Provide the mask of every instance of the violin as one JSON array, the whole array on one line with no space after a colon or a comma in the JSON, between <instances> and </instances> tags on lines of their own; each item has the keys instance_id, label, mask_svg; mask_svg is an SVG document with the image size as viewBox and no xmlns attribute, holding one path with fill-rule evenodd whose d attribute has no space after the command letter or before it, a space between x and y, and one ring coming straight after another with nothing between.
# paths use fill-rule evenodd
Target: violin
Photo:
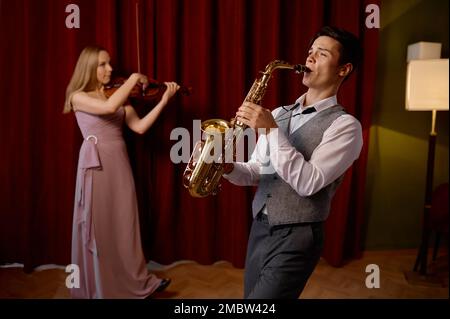
<instances>
[{"instance_id":1,"label":"violin","mask_svg":"<svg viewBox=\"0 0 450 319\"><path fill-rule=\"evenodd\" d=\"M165 83L158 82L157 80L152 79L148 79L148 83L144 91L142 88L142 84L136 84L132 90L129 95L130 100L135 101L141 103L150 102L161 99L161 98L167 87ZM121 77L117 77L112 79L109 83L104 86L104 95L108 98L120 87L127 81L127 78ZM181 94L187 96L191 94L192 88L190 87L180 86L177 92Z\"/></svg>"}]
</instances>

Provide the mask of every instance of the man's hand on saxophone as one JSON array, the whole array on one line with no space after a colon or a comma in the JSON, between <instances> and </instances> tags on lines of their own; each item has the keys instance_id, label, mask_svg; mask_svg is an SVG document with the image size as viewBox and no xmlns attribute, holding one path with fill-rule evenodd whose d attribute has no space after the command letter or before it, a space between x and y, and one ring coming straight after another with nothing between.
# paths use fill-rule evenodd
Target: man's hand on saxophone
<instances>
[{"instance_id":1,"label":"man's hand on saxophone","mask_svg":"<svg viewBox=\"0 0 450 319\"><path fill-rule=\"evenodd\" d=\"M278 127L276 123L270 110L264 108L259 105L249 102L244 102L238 110L236 114L237 116L237 120L252 128L256 130L264 128L267 130L261 130L262 132L257 131L260 133L267 134L271 128L276 128Z\"/></svg>"}]
</instances>

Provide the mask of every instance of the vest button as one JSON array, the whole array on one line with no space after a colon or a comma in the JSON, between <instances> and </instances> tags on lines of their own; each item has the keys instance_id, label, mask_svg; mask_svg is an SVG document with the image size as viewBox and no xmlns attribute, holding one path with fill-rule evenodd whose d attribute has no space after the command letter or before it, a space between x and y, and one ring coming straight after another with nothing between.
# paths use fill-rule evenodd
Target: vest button
<instances>
[{"instance_id":1,"label":"vest button","mask_svg":"<svg viewBox=\"0 0 450 319\"><path fill-rule=\"evenodd\" d=\"M267 194L267 198L271 198L272 197L271 194Z\"/></svg>"},{"instance_id":2,"label":"vest button","mask_svg":"<svg viewBox=\"0 0 450 319\"><path fill-rule=\"evenodd\" d=\"M274 176L273 179L276 180L278 179L277 176Z\"/></svg>"}]
</instances>

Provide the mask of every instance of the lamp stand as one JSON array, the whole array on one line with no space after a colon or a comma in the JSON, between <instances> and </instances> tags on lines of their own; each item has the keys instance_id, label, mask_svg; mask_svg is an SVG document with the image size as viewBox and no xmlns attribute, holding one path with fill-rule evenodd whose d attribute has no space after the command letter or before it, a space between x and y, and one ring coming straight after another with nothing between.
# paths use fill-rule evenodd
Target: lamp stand
<instances>
[{"instance_id":1,"label":"lamp stand","mask_svg":"<svg viewBox=\"0 0 450 319\"><path fill-rule=\"evenodd\" d=\"M434 170L435 148L436 144L436 140L437 134L432 130L429 135L427 167L425 198L423 218L422 225L422 237L421 244L418 255L415 262L414 271L419 270L420 275L425 276L427 275L427 260L428 254L429 238L431 234L429 226L429 218L431 206L432 193ZM434 109L433 112L437 112ZM433 116L433 121L435 118Z\"/></svg>"},{"instance_id":2,"label":"lamp stand","mask_svg":"<svg viewBox=\"0 0 450 319\"><path fill-rule=\"evenodd\" d=\"M422 226L422 236L421 243L413 270L413 272L406 272L405 275L409 283L416 284L424 284L430 286L441 286L441 280L427 273L427 266L429 239L431 234L430 227L430 214L433 186L434 166L436 142L437 134L435 130L436 114L437 110L432 110L432 127L429 135L428 150L427 169L426 178L425 199Z\"/></svg>"}]
</instances>

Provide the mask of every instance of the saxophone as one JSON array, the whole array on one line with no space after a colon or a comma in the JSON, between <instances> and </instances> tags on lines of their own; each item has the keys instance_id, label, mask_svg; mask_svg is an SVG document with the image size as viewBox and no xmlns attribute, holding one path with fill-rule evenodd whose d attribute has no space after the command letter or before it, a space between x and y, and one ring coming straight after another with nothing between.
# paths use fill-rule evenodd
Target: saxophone
<instances>
[{"instance_id":1,"label":"saxophone","mask_svg":"<svg viewBox=\"0 0 450 319\"><path fill-rule=\"evenodd\" d=\"M247 126L235 118L230 122L220 119L212 119L204 121L201 124L204 140L200 140L195 146L189 162L183 174L183 184L189 191L192 197L205 197L209 195L216 195L220 189L220 180L224 172L225 155L234 151L234 146L242 136ZM279 60L275 60L267 65L260 78L255 80L244 101L260 104L262 100L272 73L276 69L288 69L293 70L297 73L306 72L311 72L306 66L300 64L294 65ZM217 152L218 146L221 152Z\"/></svg>"}]
</instances>

